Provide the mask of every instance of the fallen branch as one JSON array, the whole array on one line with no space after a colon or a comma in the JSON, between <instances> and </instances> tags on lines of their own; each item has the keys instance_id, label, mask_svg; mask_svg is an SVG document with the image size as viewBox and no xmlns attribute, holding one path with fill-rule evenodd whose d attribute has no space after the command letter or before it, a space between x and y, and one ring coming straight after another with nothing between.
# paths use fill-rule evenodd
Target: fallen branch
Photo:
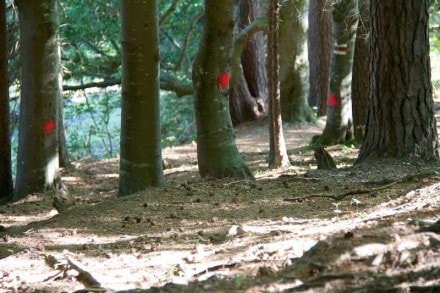
<instances>
[{"instance_id":1,"label":"fallen branch","mask_svg":"<svg viewBox=\"0 0 440 293\"><path fill-rule=\"evenodd\" d=\"M392 181L386 185L375 188L353 190L342 193L343 194L334 195L326 193L313 194L300 197L292 198L284 198L283 201L294 202L300 202L304 200L312 198L317 197L329 198L337 201L341 200L348 196L352 195L370 193L386 189L403 182L406 182L417 178L429 176L435 174L432 172L427 172L429 173L424 173L412 175L405 176L405 177L399 180Z\"/></svg>"},{"instance_id":2,"label":"fallen branch","mask_svg":"<svg viewBox=\"0 0 440 293\"><path fill-rule=\"evenodd\" d=\"M87 271L83 269L71 259L68 257L66 257L68 265L79 273L77 277L76 277L78 281L79 281L87 288L93 288L94 292L105 292L105 290L97 280Z\"/></svg>"},{"instance_id":3,"label":"fallen branch","mask_svg":"<svg viewBox=\"0 0 440 293\"><path fill-rule=\"evenodd\" d=\"M182 97L188 95L192 95L193 91L192 83L190 82L181 81L177 78L169 74L161 73L160 78L160 89L167 91L175 92L178 97ZM110 78L106 80L101 82L94 82L86 83L75 85L63 85L63 91L71 91L82 90L92 88L104 88L116 85L121 85L122 81L120 78Z\"/></svg>"},{"instance_id":4,"label":"fallen branch","mask_svg":"<svg viewBox=\"0 0 440 293\"><path fill-rule=\"evenodd\" d=\"M376 188L352 190L338 195L333 195L325 193L315 194L313 194L305 196L293 198L285 198L284 201L293 202L300 202L307 199L317 197L321 197L333 199L338 201L343 199L348 196L353 195L360 194L369 193L389 188L390 187L397 184L399 182L394 182L384 186Z\"/></svg>"}]
</instances>

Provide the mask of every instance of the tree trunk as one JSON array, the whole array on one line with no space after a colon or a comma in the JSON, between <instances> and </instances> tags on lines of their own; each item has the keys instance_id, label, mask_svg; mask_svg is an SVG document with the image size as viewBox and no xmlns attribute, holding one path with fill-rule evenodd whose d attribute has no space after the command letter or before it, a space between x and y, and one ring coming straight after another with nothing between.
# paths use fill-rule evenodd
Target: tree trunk
<instances>
[{"instance_id":1,"label":"tree trunk","mask_svg":"<svg viewBox=\"0 0 440 293\"><path fill-rule=\"evenodd\" d=\"M58 35L58 2L54 0L43 0L39 1L27 0L18 0L20 23L21 68L21 95L17 168L17 175L14 199L18 199L35 192L41 192L47 189L52 189L59 179L58 134L58 122L57 104L60 92L60 55Z\"/></svg>"},{"instance_id":2,"label":"tree trunk","mask_svg":"<svg viewBox=\"0 0 440 293\"><path fill-rule=\"evenodd\" d=\"M72 166L69 157L69 153L68 151L66 138L64 118L64 101L62 88L62 84L60 84L60 93L58 103L58 115L59 127L58 131L59 149L59 163L60 167L69 168Z\"/></svg>"},{"instance_id":3,"label":"tree trunk","mask_svg":"<svg viewBox=\"0 0 440 293\"><path fill-rule=\"evenodd\" d=\"M354 57L353 64L352 96L352 104L353 122L355 139L357 143L363 143L364 132L367 119L369 84L369 76L364 73L369 72L369 43L370 21L369 4L370 0L359 0L359 22L356 36Z\"/></svg>"},{"instance_id":4,"label":"tree trunk","mask_svg":"<svg viewBox=\"0 0 440 293\"><path fill-rule=\"evenodd\" d=\"M267 68L269 84L269 129L270 139L269 162L269 167L275 168L278 167L286 167L290 165L289 159L287 153L283 133L283 131L280 104L280 95L279 54L278 46L279 36L279 5L278 0L270 0L268 10L268 54L268 70Z\"/></svg>"},{"instance_id":5,"label":"tree trunk","mask_svg":"<svg viewBox=\"0 0 440 293\"><path fill-rule=\"evenodd\" d=\"M413 156L430 159L439 157L436 124L434 117L430 65L428 26L428 1L408 0L406 1L371 1L370 8L371 14L371 34L370 53L371 63L369 107L365 141L360 151L358 161L363 161L370 158L381 157L409 157Z\"/></svg>"},{"instance_id":6,"label":"tree trunk","mask_svg":"<svg viewBox=\"0 0 440 293\"><path fill-rule=\"evenodd\" d=\"M230 109L232 121L235 126L242 122L255 120L267 114L267 89L266 66L264 32L261 30L244 39L245 45L240 55L239 69L232 73L237 75L236 83L231 81L232 88L230 94ZM240 32L241 32L259 18L265 15L265 6L262 0L241 0L239 6L239 17L237 26ZM240 39L237 39L235 46L240 46Z\"/></svg>"},{"instance_id":7,"label":"tree trunk","mask_svg":"<svg viewBox=\"0 0 440 293\"><path fill-rule=\"evenodd\" d=\"M13 186L11 168L11 154L9 114L9 94L8 71L7 37L6 11L6 1L0 0L0 166L2 166L0 169L0 198L8 198L12 196L12 190Z\"/></svg>"},{"instance_id":8,"label":"tree trunk","mask_svg":"<svg viewBox=\"0 0 440 293\"><path fill-rule=\"evenodd\" d=\"M358 4L357 0L339 0L333 4L332 11L332 20L333 18L332 31L334 47L331 57L329 88L327 102L327 118L325 128L320 138L318 139L317 144L322 145L332 145L340 143L346 143L354 138L352 116L351 88L353 56L354 52L354 43L356 34L358 18Z\"/></svg>"},{"instance_id":9,"label":"tree trunk","mask_svg":"<svg viewBox=\"0 0 440 293\"><path fill-rule=\"evenodd\" d=\"M288 0L283 2L280 12L279 45L280 70L279 68L280 85L281 113L283 121L292 122L312 122L316 120L312 109L308 104L308 69L308 58L306 34L307 34L307 0Z\"/></svg>"},{"instance_id":10,"label":"tree trunk","mask_svg":"<svg viewBox=\"0 0 440 293\"><path fill-rule=\"evenodd\" d=\"M197 150L199 171L202 177L211 176L215 178L231 177L248 178L253 178L252 174L241 157L235 144L234 133L229 108L228 95L229 91L230 65L233 42L234 18L236 7L236 0L215 1L205 0L205 24L200 42L198 52L193 67L194 98L197 130Z\"/></svg>"},{"instance_id":11,"label":"tree trunk","mask_svg":"<svg viewBox=\"0 0 440 293\"><path fill-rule=\"evenodd\" d=\"M120 167L119 196L125 196L145 189L151 186L162 186L164 183L160 142L159 84L159 41L157 0L151 0L147 1L137 0L131 1L122 1L121 6L122 36L122 94L121 117Z\"/></svg>"},{"instance_id":12,"label":"tree trunk","mask_svg":"<svg viewBox=\"0 0 440 293\"><path fill-rule=\"evenodd\" d=\"M309 18L308 41L309 75L309 98L308 96L309 105L313 106L317 106L317 116L324 116L326 113L326 105L329 77L329 70L331 46L331 8L328 0L309 0Z\"/></svg>"}]
</instances>

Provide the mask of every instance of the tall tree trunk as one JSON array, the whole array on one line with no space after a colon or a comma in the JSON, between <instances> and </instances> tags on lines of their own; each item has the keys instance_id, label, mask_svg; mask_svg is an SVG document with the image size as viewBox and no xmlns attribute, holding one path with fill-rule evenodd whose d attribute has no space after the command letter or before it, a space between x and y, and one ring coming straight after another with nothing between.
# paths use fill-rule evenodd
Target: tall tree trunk
<instances>
[{"instance_id":1,"label":"tall tree trunk","mask_svg":"<svg viewBox=\"0 0 440 293\"><path fill-rule=\"evenodd\" d=\"M359 0L359 22L356 36L354 57L353 64L352 96L352 102L353 122L355 139L357 143L363 143L364 132L367 119L369 84L369 76L364 73L369 72L369 67L369 43L370 21L369 4L370 0Z\"/></svg>"},{"instance_id":2,"label":"tall tree trunk","mask_svg":"<svg viewBox=\"0 0 440 293\"><path fill-rule=\"evenodd\" d=\"M308 24L307 15L307 0L284 0L282 4L280 12L279 45L280 70L279 68L280 86L281 112L283 121L294 122L311 122L316 120L312 109L308 103L308 89L309 85L308 81L309 75L307 43L306 37Z\"/></svg>"},{"instance_id":3,"label":"tall tree trunk","mask_svg":"<svg viewBox=\"0 0 440 293\"><path fill-rule=\"evenodd\" d=\"M317 106L317 116L323 116L326 114L326 105L329 77L329 70L331 46L332 39L331 36L331 12L330 1L326 0L309 0L309 18L308 41L309 75L309 98L308 96L309 105L313 106Z\"/></svg>"},{"instance_id":4,"label":"tall tree trunk","mask_svg":"<svg viewBox=\"0 0 440 293\"><path fill-rule=\"evenodd\" d=\"M356 34L358 19L358 0L339 0L333 3L332 12L332 20L333 18L332 31L334 48L331 56L329 88L327 102L327 118L325 128L321 136L316 143L319 145L331 145L341 143L346 143L354 138L352 116L351 88L352 74L352 69L354 50L354 43Z\"/></svg>"},{"instance_id":5,"label":"tall tree trunk","mask_svg":"<svg viewBox=\"0 0 440 293\"><path fill-rule=\"evenodd\" d=\"M279 5L278 0L270 0L268 10L268 54L268 67L269 93L269 129L270 139L269 162L269 167L275 168L278 167L285 167L290 165L286 149L283 132L280 104L281 104L280 100L279 55L278 45L279 37Z\"/></svg>"},{"instance_id":6,"label":"tall tree trunk","mask_svg":"<svg viewBox=\"0 0 440 293\"><path fill-rule=\"evenodd\" d=\"M230 104L230 111L233 124L237 125L245 121L253 121L267 114L267 89L266 66L264 32L258 28L252 35L246 37L242 42L245 42L243 50L239 50L240 56L239 69L232 73L238 75L236 82L231 81ZM241 0L239 3L239 16L237 25L240 32L241 32L258 19L265 16L266 8L262 0ZM237 38L235 46L241 46L241 40Z\"/></svg>"},{"instance_id":7,"label":"tall tree trunk","mask_svg":"<svg viewBox=\"0 0 440 293\"><path fill-rule=\"evenodd\" d=\"M8 198L12 196L12 187L13 189L11 166L11 154L9 114L9 94L8 71L7 37L6 10L6 4L4 0L0 0L0 166L2 166L0 169L0 198Z\"/></svg>"},{"instance_id":8,"label":"tall tree trunk","mask_svg":"<svg viewBox=\"0 0 440 293\"><path fill-rule=\"evenodd\" d=\"M60 167L63 167L68 168L72 166L69 157L69 152L68 152L66 136L65 130L64 107L64 101L62 88L62 84L60 84L60 93L58 103L58 115L59 127L58 131L59 151L59 158L60 162L59 163Z\"/></svg>"},{"instance_id":9,"label":"tall tree trunk","mask_svg":"<svg viewBox=\"0 0 440 293\"><path fill-rule=\"evenodd\" d=\"M371 32L370 53L371 63L369 107L365 141L360 151L358 161L363 161L370 158L381 157L409 157L413 156L431 159L439 157L436 124L434 116L432 90L430 71L429 39L428 34L428 1L408 0L406 1L371 1L370 7L371 17Z\"/></svg>"},{"instance_id":10,"label":"tall tree trunk","mask_svg":"<svg viewBox=\"0 0 440 293\"><path fill-rule=\"evenodd\" d=\"M233 0L214 1L210 0L205 0L205 24L199 46L198 52L193 67L194 98L197 130L197 150L199 171L202 177L211 176L215 178L231 177L248 178L253 178L252 174L241 157L235 144L234 133L229 108L228 95L229 91L230 65L233 42L234 18L237 1Z\"/></svg>"},{"instance_id":11,"label":"tall tree trunk","mask_svg":"<svg viewBox=\"0 0 440 293\"><path fill-rule=\"evenodd\" d=\"M164 184L160 138L159 87L159 41L157 0L151 0L147 1L137 0L121 2L122 38L122 94L121 117L120 166L119 196L125 196L143 190L150 186L160 186Z\"/></svg>"},{"instance_id":12,"label":"tall tree trunk","mask_svg":"<svg viewBox=\"0 0 440 293\"><path fill-rule=\"evenodd\" d=\"M54 0L18 0L20 24L20 46L22 51L21 58L22 62L21 73L21 95L16 186L14 199L22 198L28 194L54 188L59 178L58 135L58 122L57 104L60 93L60 61L58 33L58 2Z\"/></svg>"}]
</instances>

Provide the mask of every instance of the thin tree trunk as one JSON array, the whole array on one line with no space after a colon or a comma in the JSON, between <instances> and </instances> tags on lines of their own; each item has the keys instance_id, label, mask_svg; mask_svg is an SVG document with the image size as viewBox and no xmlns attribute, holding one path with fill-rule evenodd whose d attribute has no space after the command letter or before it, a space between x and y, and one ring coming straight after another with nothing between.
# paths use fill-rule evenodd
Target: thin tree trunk
<instances>
[{"instance_id":1,"label":"thin tree trunk","mask_svg":"<svg viewBox=\"0 0 440 293\"><path fill-rule=\"evenodd\" d=\"M339 0L334 3L332 9L332 16L333 22L332 27L332 31L334 47L331 57L329 86L327 102L327 118L325 128L322 134L316 142L319 145L330 145L349 142L354 139L352 116L351 88L353 59L354 51L354 43L356 34L358 19L358 0Z\"/></svg>"},{"instance_id":2,"label":"thin tree trunk","mask_svg":"<svg viewBox=\"0 0 440 293\"><path fill-rule=\"evenodd\" d=\"M234 131L229 110L228 94L229 92L230 66L233 43L234 18L236 10L236 0L225 0L219 1L205 0L205 24L199 46L198 52L193 67L194 98L197 130L197 150L199 171L202 177L210 176L216 178L230 177L253 178L252 174L241 157L235 144Z\"/></svg>"},{"instance_id":3,"label":"thin tree trunk","mask_svg":"<svg viewBox=\"0 0 440 293\"><path fill-rule=\"evenodd\" d=\"M364 73L370 72L369 67L369 43L370 21L369 4L370 0L359 0L359 20L358 29L356 35L355 48L353 64L352 96L352 102L353 122L355 139L358 144L363 142L365 126L367 119L369 86L369 76Z\"/></svg>"},{"instance_id":4,"label":"thin tree trunk","mask_svg":"<svg viewBox=\"0 0 440 293\"><path fill-rule=\"evenodd\" d=\"M59 171L58 142L58 101L60 93L60 61L58 33L58 2L54 0L18 0L20 23L20 46L22 51L21 58L22 62L21 73L21 95L16 186L14 199L18 199L35 192L41 192L47 189L53 189L60 178Z\"/></svg>"},{"instance_id":5,"label":"thin tree trunk","mask_svg":"<svg viewBox=\"0 0 440 293\"><path fill-rule=\"evenodd\" d=\"M60 167L69 168L72 166L71 162L70 162L65 130L64 108L63 97L62 84L60 84L60 93L58 103L58 114L59 128L58 132L59 148L59 158L60 162L59 163Z\"/></svg>"},{"instance_id":6,"label":"thin tree trunk","mask_svg":"<svg viewBox=\"0 0 440 293\"><path fill-rule=\"evenodd\" d=\"M331 35L331 10L330 1L326 0L309 0L309 18L308 41L308 54L310 71L309 75L309 98L308 96L309 105L317 107L317 116L324 116L326 113L326 105L329 77L329 72L331 45L332 40Z\"/></svg>"},{"instance_id":7,"label":"thin tree trunk","mask_svg":"<svg viewBox=\"0 0 440 293\"><path fill-rule=\"evenodd\" d=\"M119 196L125 196L145 189L151 186L160 186L164 184L160 138L159 87L159 41L157 0L146 1L138 0L131 1L123 1L121 5L123 59L122 60L122 94L121 117L120 165Z\"/></svg>"},{"instance_id":8,"label":"thin tree trunk","mask_svg":"<svg viewBox=\"0 0 440 293\"><path fill-rule=\"evenodd\" d=\"M7 37L6 11L6 4L4 0L0 0L0 167L0 198L8 198L12 196L12 187L13 189L11 166L11 154L9 114L9 94L8 71Z\"/></svg>"},{"instance_id":9,"label":"thin tree trunk","mask_svg":"<svg viewBox=\"0 0 440 293\"><path fill-rule=\"evenodd\" d=\"M268 10L268 21L269 25L268 32L268 70L267 68L269 84L269 129L270 139L269 162L269 167L275 168L278 167L285 167L290 165L284 140L280 104L280 91L279 68L278 45L279 23L279 5L278 0L270 0Z\"/></svg>"},{"instance_id":10,"label":"thin tree trunk","mask_svg":"<svg viewBox=\"0 0 440 293\"><path fill-rule=\"evenodd\" d=\"M428 25L428 1L408 0L403 2L399 1L370 1L371 25L370 55L371 64L369 106L365 140L360 151L358 162L377 157L418 157L437 160L439 155L436 121L434 116L429 48Z\"/></svg>"},{"instance_id":11,"label":"thin tree trunk","mask_svg":"<svg viewBox=\"0 0 440 293\"><path fill-rule=\"evenodd\" d=\"M315 121L315 116L312 109L308 104L309 70L307 43L307 29L308 25L307 12L308 5L306 0L288 0L283 2L280 12L279 47L279 64L281 111L283 121L292 122L311 122Z\"/></svg>"}]
</instances>

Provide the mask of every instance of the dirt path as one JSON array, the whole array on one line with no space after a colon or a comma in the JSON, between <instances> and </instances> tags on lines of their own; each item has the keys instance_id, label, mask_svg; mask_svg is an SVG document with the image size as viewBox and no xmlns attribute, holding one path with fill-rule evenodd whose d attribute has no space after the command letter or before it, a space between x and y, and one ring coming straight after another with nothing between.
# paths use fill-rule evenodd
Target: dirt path
<instances>
[{"instance_id":1,"label":"dirt path","mask_svg":"<svg viewBox=\"0 0 440 293\"><path fill-rule=\"evenodd\" d=\"M231 180L202 181L197 172L195 145L191 144L164 150L167 186L122 198L116 198L119 162L115 159L99 161L86 160L75 162L75 170L63 170L63 179L76 205L58 215L53 208L51 196L37 194L17 203L0 206L0 265L0 292L34 292L38 290L49 292L72 292L86 288L108 292L141 289L156 292L273 292L285 290L304 292L352 292L361 288L362 292L401 288L416 289L430 286L434 291L440 287L440 236L433 222L439 218L440 198L439 167L412 161L390 161L377 165L361 165L352 167L358 149L340 146L327 148L338 163L338 171L317 171L312 152L307 146L312 136L321 132L320 128L312 125L285 125L285 136L292 167L282 170L267 170L267 127L264 121L240 126L237 130L237 145L258 179L254 182Z\"/></svg>"}]
</instances>

